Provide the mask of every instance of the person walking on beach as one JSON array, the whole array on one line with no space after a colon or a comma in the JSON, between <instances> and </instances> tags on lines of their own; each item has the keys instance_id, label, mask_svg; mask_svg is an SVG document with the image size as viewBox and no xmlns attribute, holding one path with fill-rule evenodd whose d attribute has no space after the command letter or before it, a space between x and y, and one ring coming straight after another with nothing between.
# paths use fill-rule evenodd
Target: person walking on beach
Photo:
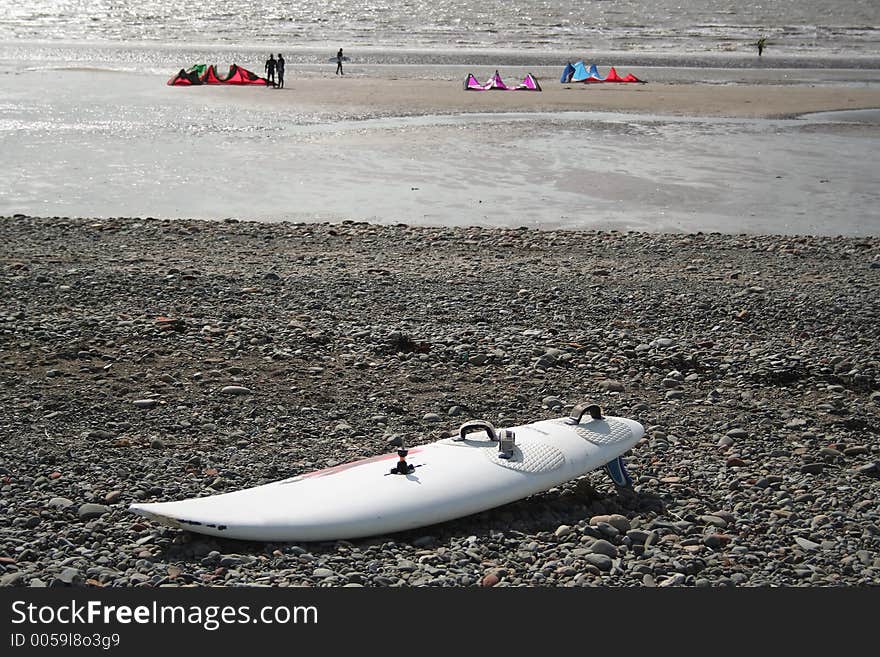
<instances>
[{"instance_id":1,"label":"person walking on beach","mask_svg":"<svg viewBox=\"0 0 880 657\"><path fill-rule=\"evenodd\" d=\"M274 55L270 53L269 59L265 62L265 69L267 76L268 83L275 87L275 80L276 62L274 58Z\"/></svg>"},{"instance_id":2,"label":"person walking on beach","mask_svg":"<svg viewBox=\"0 0 880 657\"><path fill-rule=\"evenodd\" d=\"M336 75L344 75L342 63L344 58L343 55L343 50L341 47L338 51L336 56L337 64Z\"/></svg>"},{"instance_id":3,"label":"person walking on beach","mask_svg":"<svg viewBox=\"0 0 880 657\"><path fill-rule=\"evenodd\" d=\"M279 53L277 57L276 65L277 77L277 88L284 88L284 83L285 61L281 53Z\"/></svg>"},{"instance_id":4,"label":"person walking on beach","mask_svg":"<svg viewBox=\"0 0 880 657\"><path fill-rule=\"evenodd\" d=\"M756 46L757 44L758 53L759 57L761 57L766 44L766 40L763 36L758 39Z\"/></svg>"}]
</instances>

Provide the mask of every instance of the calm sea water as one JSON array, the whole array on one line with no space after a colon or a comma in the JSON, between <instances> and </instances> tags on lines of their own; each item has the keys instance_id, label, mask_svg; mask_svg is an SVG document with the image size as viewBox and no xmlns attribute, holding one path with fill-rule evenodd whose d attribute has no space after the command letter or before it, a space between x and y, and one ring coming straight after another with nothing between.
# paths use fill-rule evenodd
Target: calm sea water
<instances>
[{"instance_id":1,"label":"calm sea water","mask_svg":"<svg viewBox=\"0 0 880 657\"><path fill-rule=\"evenodd\" d=\"M33 41L97 42L102 43L213 44L226 46L270 44L321 48L341 43L353 48L452 50L463 48L497 48L506 49L697 54L753 51L756 38L761 34L769 38L768 54L880 56L880 2L876 0L603 0L485 0L466 2L451 0L312 0L257 2L250 0L55 0L0 0L0 42Z\"/></svg>"}]
</instances>

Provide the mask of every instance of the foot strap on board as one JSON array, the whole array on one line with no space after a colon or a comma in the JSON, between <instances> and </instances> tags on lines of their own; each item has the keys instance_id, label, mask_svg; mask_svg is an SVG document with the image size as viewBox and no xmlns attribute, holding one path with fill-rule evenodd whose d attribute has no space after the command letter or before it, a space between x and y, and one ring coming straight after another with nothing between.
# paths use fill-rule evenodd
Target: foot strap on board
<instances>
[{"instance_id":1,"label":"foot strap on board","mask_svg":"<svg viewBox=\"0 0 880 657\"><path fill-rule=\"evenodd\" d=\"M453 439L459 441L463 441L469 433L484 431L492 441L497 441L498 439L494 425L488 421L482 420L471 420L461 425L458 436Z\"/></svg>"},{"instance_id":2,"label":"foot strap on board","mask_svg":"<svg viewBox=\"0 0 880 657\"><path fill-rule=\"evenodd\" d=\"M589 413L592 419L597 420L603 419L601 408L596 404L582 403L574 407L570 415L566 420L567 424L575 425L579 424L584 414Z\"/></svg>"},{"instance_id":3,"label":"foot strap on board","mask_svg":"<svg viewBox=\"0 0 880 657\"><path fill-rule=\"evenodd\" d=\"M628 488L632 487L633 481L626 469L622 455L604 465L604 469L617 487Z\"/></svg>"}]
</instances>

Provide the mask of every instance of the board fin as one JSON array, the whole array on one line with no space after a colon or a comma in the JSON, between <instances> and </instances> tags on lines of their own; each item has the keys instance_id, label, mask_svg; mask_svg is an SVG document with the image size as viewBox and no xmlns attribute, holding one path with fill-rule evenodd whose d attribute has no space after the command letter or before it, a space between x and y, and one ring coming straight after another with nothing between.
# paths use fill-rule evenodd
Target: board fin
<instances>
[{"instance_id":1,"label":"board fin","mask_svg":"<svg viewBox=\"0 0 880 657\"><path fill-rule=\"evenodd\" d=\"M620 456L604 465L604 469L616 486L624 488L631 488L633 483L632 479L626 469L623 457Z\"/></svg>"}]
</instances>

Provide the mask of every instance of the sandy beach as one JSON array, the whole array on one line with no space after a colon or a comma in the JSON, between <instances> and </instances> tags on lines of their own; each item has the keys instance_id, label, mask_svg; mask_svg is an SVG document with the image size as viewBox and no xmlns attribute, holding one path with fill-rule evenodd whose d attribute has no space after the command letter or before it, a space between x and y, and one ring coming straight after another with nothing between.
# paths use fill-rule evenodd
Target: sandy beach
<instances>
[{"instance_id":1,"label":"sandy beach","mask_svg":"<svg viewBox=\"0 0 880 657\"><path fill-rule=\"evenodd\" d=\"M542 79L543 92L464 92L460 80L393 79L362 75L345 79L305 78L292 81L272 96L254 100L276 108L294 108L299 111L334 114L347 117L396 116L474 112L551 112L596 111L699 117L784 118L815 112L864 109L880 109L880 85L864 86L845 86L841 85L803 86L787 84L710 84L695 82L652 82L641 84L560 84L557 79ZM519 84L522 75L505 75L505 82ZM211 91L211 96L223 94L223 90Z\"/></svg>"}]
</instances>

